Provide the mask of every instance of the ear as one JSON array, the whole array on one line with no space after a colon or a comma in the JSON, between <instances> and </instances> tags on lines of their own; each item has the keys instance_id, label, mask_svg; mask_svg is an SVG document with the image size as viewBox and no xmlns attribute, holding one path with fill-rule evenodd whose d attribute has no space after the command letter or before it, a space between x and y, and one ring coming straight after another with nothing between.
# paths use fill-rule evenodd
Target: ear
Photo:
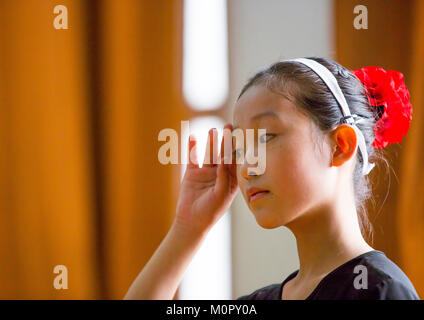
<instances>
[{"instance_id":1,"label":"ear","mask_svg":"<svg viewBox=\"0 0 424 320\"><path fill-rule=\"evenodd\" d=\"M347 161L352 158L355 152L357 144L357 138L355 130L349 125L345 124L341 124L332 132L331 136L331 140L333 144L333 153L331 166L335 166L337 167L343 165Z\"/></svg>"}]
</instances>

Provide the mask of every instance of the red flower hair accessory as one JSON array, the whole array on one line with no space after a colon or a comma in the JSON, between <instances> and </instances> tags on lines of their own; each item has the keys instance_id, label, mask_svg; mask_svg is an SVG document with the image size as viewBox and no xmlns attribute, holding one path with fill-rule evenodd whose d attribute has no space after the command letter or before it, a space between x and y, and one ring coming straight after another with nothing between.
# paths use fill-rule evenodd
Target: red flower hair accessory
<instances>
[{"instance_id":1,"label":"red flower hair accessory","mask_svg":"<svg viewBox=\"0 0 424 320\"><path fill-rule=\"evenodd\" d=\"M360 80L365 87L370 105L373 107L378 120L374 127L375 140L373 142L374 148L384 148L393 143L398 142L402 142L402 137L405 136L409 129L409 124L412 119L412 106L409 100L409 92L404 81L404 77L402 73L394 70L384 70L383 68L371 67L365 67L351 72Z\"/></svg>"},{"instance_id":2,"label":"red flower hair accessory","mask_svg":"<svg viewBox=\"0 0 424 320\"><path fill-rule=\"evenodd\" d=\"M370 105L373 107L378 119L374 127L375 139L373 143L374 148L384 148L393 143L398 143L402 142L402 137L406 135L409 129L410 122L412 119L412 106L410 102L410 94L404 82L404 77L402 73L394 70L386 70L373 66L368 66L351 72L364 84Z\"/></svg>"}]
</instances>

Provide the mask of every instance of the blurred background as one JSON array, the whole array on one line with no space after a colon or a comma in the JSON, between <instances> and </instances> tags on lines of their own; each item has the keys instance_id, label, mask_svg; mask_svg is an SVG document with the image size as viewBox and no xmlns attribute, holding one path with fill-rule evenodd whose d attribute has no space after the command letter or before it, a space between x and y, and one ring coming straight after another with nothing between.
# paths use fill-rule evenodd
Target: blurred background
<instances>
[{"instance_id":1,"label":"blurred background","mask_svg":"<svg viewBox=\"0 0 424 320\"><path fill-rule=\"evenodd\" d=\"M391 171L380 165L371 173L376 205L369 208L375 230L373 247L380 250L401 267L414 284L420 297L424 297L424 199L423 194L424 164L424 1L414 0L264 0L1 0L0 8L0 299L121 299L167 233L172 223L184 165L162 165L158 160L158 149L165 143L157 139L161 129L172 128L181 136L181 121L190 121L190 130L203 139L209 128L231 122L234 102L246 80L262 68L279 60L305 56L324 56L334 59L351 70L372 65L403 72L414 110L410 131L401 144L390 145L387 149ZM286 227L266 231L259 226L239 193L229 211L212 230L190 265L174 299L233 299L269 284L282 281L299 266L295 238ZM368 13L368 29L354 29L355 7L359 4L366 6ZM57 290L54 286L56 265L65 265L68 272L68 289ZM66 6L68 29L56 29L54 22L59 13L53 11L57 5ZM187 141L181 141L182 153Z\"/></svg>"}]
</instances>

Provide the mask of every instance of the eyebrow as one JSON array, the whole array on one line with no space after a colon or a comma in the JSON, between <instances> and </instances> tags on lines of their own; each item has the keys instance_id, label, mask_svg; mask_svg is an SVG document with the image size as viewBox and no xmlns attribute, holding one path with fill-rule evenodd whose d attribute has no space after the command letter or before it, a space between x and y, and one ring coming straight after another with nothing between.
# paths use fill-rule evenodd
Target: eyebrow
<instances>
[{"instance_id":1,"label":"eyebrow","mask_svg":"<svg viewBox=\"0 0 424 320\"><path fill-rule=\"evenodd\" d=\"M261 118L266 117L271 117L276 119L281 120L280 118L275 112L271 111L265 111L267 112L263 112L256 115L251 118L251 121L256 121ZM236 126L232 128L234 130L240 127Z\"/></svg>"}]
</instances>

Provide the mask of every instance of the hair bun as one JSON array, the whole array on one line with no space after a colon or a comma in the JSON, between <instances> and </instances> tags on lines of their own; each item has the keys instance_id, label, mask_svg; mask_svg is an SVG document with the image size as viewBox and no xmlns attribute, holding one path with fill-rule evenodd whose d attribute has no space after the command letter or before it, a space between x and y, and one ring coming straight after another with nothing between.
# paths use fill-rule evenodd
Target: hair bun
<instances>
[{"instance_id":1,"label":"hair bun","mask_svg":"<svg viewBox=\"0 0 424 320\"><path fill-rule=\"evenodd\" d=\"M393 143L398 143L402 142L402 137L406 135L409 129L410 122L412 119L412 106L410 102L410 94L404 82L404 77L402 73L394 70L386 70L373 66L370 66L351 71L361 82L364 85L370 105L373 109L377 121L374 127L375 139L373 143L374 148L384 148Z\"/></svg>"}]
</instances>

